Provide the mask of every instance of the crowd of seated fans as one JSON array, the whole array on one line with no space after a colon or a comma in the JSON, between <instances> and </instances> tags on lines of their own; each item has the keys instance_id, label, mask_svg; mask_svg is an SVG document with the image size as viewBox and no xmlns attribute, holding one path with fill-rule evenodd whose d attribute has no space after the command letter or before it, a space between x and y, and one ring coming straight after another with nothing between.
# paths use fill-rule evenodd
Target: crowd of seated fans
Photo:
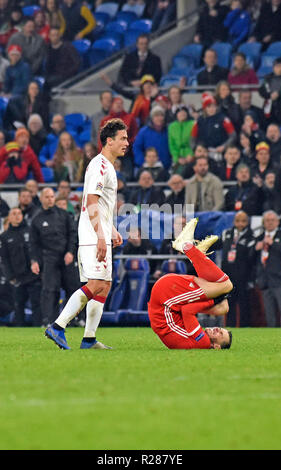
<instances>
[{"instance_id":1,"label":"crowd of seated fans","mask_svg":"<svg viewBox=\"0 0 281 470\"><path fill-rule=\"evenodd\" d=\"M217 52L210 47L214 40L232 42L234 49L242 42L260 40L264 51L274 41L280 40L281 0L258 2L205 0L193 42L203 44L202 69L198 76L198 85L204 86L199 107L189 102L189 94L184 92L185 79L163 91L160 86L162 71L161 58L151 50L149 36L143 33L138 37L135 50L124 57L116 82L101 72L107 88L100 96L100 107L86 118L90 137L85 141L62 113L49 113L50 90L79 71L80 58L72 42L75 38L88 37L95 27L94 8L103 2L80 2L72 0L41 0L37 2L40 7L32 17L23 17L22 8L34 2L16 2L1 0L0 5L0 43L2 50L0 58L0 82L2 98L7 103L1 117L0 142L0 184L24 184L28 196L19 198L19 205L26 221L30 221L40 206L38 186L34 193L33 184L53 182L57 184L57 204L78 218L80 200L75 192L70 194L70 184L83 182L88 163L102 149L98 136L100 127L110 118L121 117L128 126L129 149L127 155L115 163L118 182L118 207L127 202L133 204L138 212L143 204L193 204L196 212L215 211L244 211L248 216L261 215L269 209L281 214L280 180L281 170L281 55L275 59L271 73L259 80L254 69L249 66L244 54L237 50L231 67L226 69L217 65ZM154 19L155 30L174 13L175 1L133 2L127 1L119 4L143 4L145 15ZM149 254L158 252L155 247L132 236L124 248L124 253ZM0 199L0 216L5 218L10 210L4 200ZM161 269L158 263L151 263L151 275L157 278ZM253 104L254 89L264 101L263 107ZM232 85L248 85L234 94ZM135 182L133 189L127 186L127 182ZM129 106L125 104L125 99L131 101Z\"/></svg>"}]
</instances>

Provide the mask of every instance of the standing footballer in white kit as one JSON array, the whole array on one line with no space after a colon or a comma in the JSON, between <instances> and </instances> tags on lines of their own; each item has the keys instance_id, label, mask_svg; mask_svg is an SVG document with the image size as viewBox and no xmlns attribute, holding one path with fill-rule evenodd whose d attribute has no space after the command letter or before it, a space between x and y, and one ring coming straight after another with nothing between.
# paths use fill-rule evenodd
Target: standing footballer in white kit
<instances>
[{"instance_id":1,"label":"standing footballer in white kit","mask_svg":"<svg viewBox=\"0 0 281 470\"><path fill-rule=\"evenodd\" d=\"M113 119L106 122L100 132L100 138L102 146L101 153L92 159L89 164L85 176L82 204L78 230L79 245L78 254L78 261L81 281L86 283L71 296L61 313L53 324L46 329L45 335L56 343L61 349L70 349L65 338L65 328L74 317L86 306L86 322L84 334L80 347L82 349L112 349L96 340L96 333L103 311L104 304L111 287L112 273L112 247L119 246L124 242L113 224L113 215L116 202L117 188L117 178L113 164L118 157L124 156L129 146L127 132L127 127L121 119Z\"/></svg>"}]
</instances>

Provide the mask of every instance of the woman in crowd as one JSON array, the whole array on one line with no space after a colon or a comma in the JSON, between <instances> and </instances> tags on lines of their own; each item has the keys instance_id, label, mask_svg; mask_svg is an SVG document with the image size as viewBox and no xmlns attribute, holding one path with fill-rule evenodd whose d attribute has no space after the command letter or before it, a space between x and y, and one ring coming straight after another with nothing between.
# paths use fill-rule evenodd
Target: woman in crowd
<instances>
[{"instance_id":1,"label":"woman in crowd","mask_svg":"<svg viewBox=\"0 0 281 470\"><path fill-rule=\"evenodd\" d=\"M78 168L75 179L76 182L83 182L84 180L86 170L89 163L98 153L98 149L92 142L88 142L84 144L83 151L83 155L80 161L79 160Z\"/></svg>"},{"instance_id":2,"label":"woman in crowd","mask_svg":"<svg viewBox=\"0 0 281 470\"><path fill-rule=\"evenodd\" d=\"M59 137L58 146L56 151L52 162L52 166L54 171L54 176L56 183L62 180L75 181L76 175L80 162L83 157L82 151L76 144L74 139L71 134L67 132L63 132Z\"/></svg>"},{"instance_id":3,"label":"woman in crowd","mask_svg":"<svg viewBox=\"0 0 281 470\"><path fill-rule=\"evenodd\" d=\"M40 115L43 121L45 127L48 129L49 121L49 117L48 106L41 92L39 84L36 80L33 80L29 83L27 91L24 97L15 97L10 99L4 116L4 125L5 129L11 130L14 128L13 123L16 121L20 121L23 125L27 125L27 122L31 114L35 113Z\"/></svg>"},{"instance_id":4,"label":"woman in crowd","mask_svg":"<svg viewBox=\"0 0 281 470\"><path fill-rule=\"evenodd\" d=\"M34 19L35 29L36 33L40 35L44 39L47 44L49 43L49 39L50 25L47 21L47 18L43 10L39 10L34 13Z\"/></svg>"},{"instance_id":5,"label":"woman in crowd","mask_svg":"<svg viewBox=\"0 0 281 470\"><path fill-rule=\"evenodd\" d=\"M21 31L22 30L23 22L23 16L22 9L16 6L12 8L9 19L8 21L1 24L0 29L0 45L4 48L7 46L9 39L13 34Z\"/></svg>"},{"instance_id":6,"label":"woman in crowd","mask_svg":"<svg viewBox=\"0 0 281 470\"><path fill-rule=\"evenodd\" d=\"M241 52L237 52L234 58L233 66L230 71L227 79L230 85L236 85L234 86L243 85L258 85L259 81L255 71L248 63L247 65L246 56Z\"/></svg>"},{"instance_id":7,"label":"woman in crowd","mask_svg":"<svg viewBox=\"0 0 281 470\"><path fill-rule=\"evenodd\" d=\"M240 108L238 104L236 103L231 91L231 87L227 81L220 81L217 85L215 92L215 98L218 105L221 111L230 119L234 126L237 132L239 132L241 125L241 117Z\"/></svg>"},{"instance_id":8,"label":"woman in crowd","mask_svg":"<svg viewBox=\"0 0 281 470\"><path fill-rule=\"evenodd\" d=\"M66 28L66 25L64 17L60 8L60 5L58 0L47 0L46 2L46 6L44 10L44 11L46 15L47 22L50 26L50 28L59 28L62 37L64 33Z\"/></svg>"}]
</instances>

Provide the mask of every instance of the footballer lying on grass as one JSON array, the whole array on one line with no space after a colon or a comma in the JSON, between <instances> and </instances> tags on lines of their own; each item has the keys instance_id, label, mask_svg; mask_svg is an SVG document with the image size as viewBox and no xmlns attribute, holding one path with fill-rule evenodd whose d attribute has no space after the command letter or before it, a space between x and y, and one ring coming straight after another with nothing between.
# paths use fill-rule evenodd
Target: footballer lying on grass
<instances>
[{"instance_id":1,"label":"footballer lying on grass","mask_svg":"<svg viewBox=\"0 0 281 470\"><path fill-rule=\"evenodd\" d=\"M218 236L210 236L195 246L193 242L194 231L197 223L197 219L192 219L186 225L181 233L173 243L173 248L185 254L192 263L198 276L189 275L167 274L160 278L153 286L148 307L149 316L152 329L166 346L171 349L229 349L232 341L232 333L226 329L217 327L202 329L195 315L199 312L212 315L225 315L228 311L227 294L232 290L233 286L228 276L211 260L205 254L210 246L217 240Z\"/></svg>"}]
</instances>

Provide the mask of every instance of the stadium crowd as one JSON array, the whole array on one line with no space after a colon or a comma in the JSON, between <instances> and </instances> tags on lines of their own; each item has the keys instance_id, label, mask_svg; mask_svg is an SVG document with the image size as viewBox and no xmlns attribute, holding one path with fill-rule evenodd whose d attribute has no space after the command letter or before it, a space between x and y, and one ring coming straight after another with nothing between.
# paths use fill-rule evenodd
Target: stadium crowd
<instances>
[{"instance_id":1,"label":"stadium crowd","mask_svg":"<svg viewBox=\"0 0 281 470\"><path fill-rule=\"evenodd\" d=\"M115 83L102 72L106 90L100 95L100 106L89 119L91 127L90 139L85 142L63 114L48 112L52 88L79 72L80 58L72 42L76 38L92 38L96 27L95 9L102 1L52 0L38 0L39 8L32 17L24 17L22 8L35 2L0 0L0 88L4 104L0 134L0 184L21 184L17 207L9 207L4 197L0 198L0 216L3 220L1 250L0 317L15 311L14 324L24 325L24 303L29 299L33 316L33 325L50 324L57 315L62 287L67 299L79 284L76 254L80 199L71 187L72 183L82 183L88 162L100 151L99 129L109 118L120 117L127 124L130 147L125 158L116 162L118 185L118 207L127 202L133 204L138 212L142 204L193 204L196 212L217 211L234 211L233 227L223 233L216 247L222 250L223 270L233 278L236 287L230 302L229 325L251 326L254 320L249 317L252 286L258 286L267 326L280 326L278 314L281 310L281 233L279 227L281 208L281 55L275 59L271 73L260 80L242 52L236 52L232 67L226 70L218 65L216 51L211 48L212 42L230 40L235 48L243 41L260 41L264 51L272 42L281 40L281 0L259 1L229 1L205 0L193 41L204 45L202 68L197 77L198 84L207 87L201 94L201 105L197 108L189 103L185 78L164 92L160 86L162 71L161 58L151 50L148 34L142 34L137 38L136 49L125 56ZM175 17L175 1L130 1L119 4L142 5L142 16L153 20L153 32ZM135 235L124 244L123 254L176 254L165 240L158 251L152 242ZM250 227L251 216L263 216L263 229L257 237ZM162 275L160 264L153 260L150 264L152 281ZM264 101L264 107L254 105L251 98L256 91ZM38 185L50 182L56 183L57 188L40 191ZM245 85L234 95L232 85ZM125 99L131 100L130 108L126 110ZM128 187L127 182L135 182L135 188Z\"/></svg>"}]
</instances>

